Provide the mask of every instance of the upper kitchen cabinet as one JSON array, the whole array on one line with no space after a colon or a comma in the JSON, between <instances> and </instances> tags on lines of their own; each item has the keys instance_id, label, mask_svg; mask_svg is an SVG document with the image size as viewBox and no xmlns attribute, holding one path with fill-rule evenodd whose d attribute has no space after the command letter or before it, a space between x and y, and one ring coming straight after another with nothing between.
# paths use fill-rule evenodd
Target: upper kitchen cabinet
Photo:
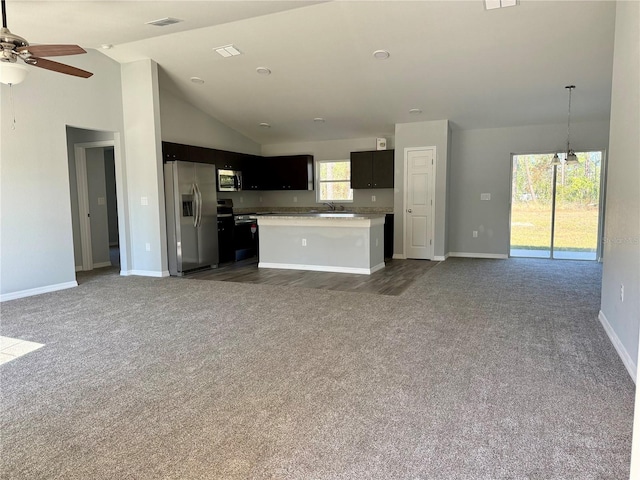
<instances>
[{"instance_id":1,"label":"upper kitchen cabinet","mask_svg":"<svg viewBox=\"0 0 640 480\"><path fill-rule=\"evenodd\" d=\"M356 189L393 188L394 184L394 150L375 150L377 151L351 152L351 188Z\"/></svg>"},{"instance_id":2,"label":"upper kitchen cabinet","mask_svg":"<svg viewBox=\"0 0 640 480\"><path fill-rule=\"evenodd\" d=\"M235 152L216 150L216 159L215 164L218 169L237 170L243 170L244 164L244 160L247 155Z\"/></svg>"},{"instance_id":3,"label":"upper kitchen cabinet","mask_svg":"<svg viewBox=\"0 0 640 480\"><path fill-rule=\"evenodd\" d=\"M208 148L196 146L189 146L189 160L193 162L213 164L215 163L215 156L214 154L215 150Z\"/></svg>"},{"instance_id":4,"label":"upper kitchen cabinet","mask_svg":"<svg viewBox=\"0 0 640 480\"><path fill-rule=\"evenodd\" d=\"M294 155L292 156L283 156L269 157L264 159L267 163L268 180L269 184L267 189L272 190L314 190L314 180L313 155Z\"/></svg>"},{"instance_id":5,"label":"upper kitchen cabinet","mask_svg":"<svg viewBox=\"0 0 640 480\"><path fill-rule=\"evenodd\" d=\"M177 160L180 161L190 161L190 155L189 146L170 142L164 142L163 140L162 144L163 160L164 162Z\"/></svg>"},{"instance_id":6,"label":"upper kitchen cabinet","mask_svg":"<svg viewBox=\"0 0 640 480\"><path fill-rule=\"evenodd\" d=\"M242 171L243 181L242 190L265 190L266 178L265 158L255 155L246 155L244 159L243 167Z\"/></svg>"}]
</instances>

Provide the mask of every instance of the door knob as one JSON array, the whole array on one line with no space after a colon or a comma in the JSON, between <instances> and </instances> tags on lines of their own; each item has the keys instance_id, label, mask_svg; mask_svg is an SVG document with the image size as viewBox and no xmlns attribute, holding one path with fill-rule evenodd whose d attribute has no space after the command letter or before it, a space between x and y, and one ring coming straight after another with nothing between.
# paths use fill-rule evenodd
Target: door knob
<instances>
[{"instance_id":1,"label":"door knob","mask_svg":"<svg viewBox=\"0 0 640 480\"><path fill-rule=\"evenodd\" d=\"M407 211L408 213L412 213L412 209L407 209Z\"/></svg>"}]
</instances>

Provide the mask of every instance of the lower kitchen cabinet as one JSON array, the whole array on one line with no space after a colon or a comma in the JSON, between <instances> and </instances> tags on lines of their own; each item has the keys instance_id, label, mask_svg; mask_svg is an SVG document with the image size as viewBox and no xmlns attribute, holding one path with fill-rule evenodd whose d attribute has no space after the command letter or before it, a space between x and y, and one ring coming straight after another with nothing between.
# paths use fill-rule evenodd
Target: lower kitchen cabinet
<instances>
[{"instance_id":1,"label":"lower kitchen cabinet","mask_svg":"<svg viewBox=\"0 0 640 480\"><path fill-rule=\"evenodd\" d=\"M392 258L394 249L394 214L385 214L384 237L384 258Z\"/></svg>"},{"instance_id":2,"label":"lower kitchen cabinet","mask_svg":"<svg viewBox=\"0 0 640 480\"><path fill-rule=\"evenodd\" d=\"M218 239L219 263L235 262L234 230L235 226L233 217L230 213L229 216L218 216Z\"/></svg>"}]
</instances>

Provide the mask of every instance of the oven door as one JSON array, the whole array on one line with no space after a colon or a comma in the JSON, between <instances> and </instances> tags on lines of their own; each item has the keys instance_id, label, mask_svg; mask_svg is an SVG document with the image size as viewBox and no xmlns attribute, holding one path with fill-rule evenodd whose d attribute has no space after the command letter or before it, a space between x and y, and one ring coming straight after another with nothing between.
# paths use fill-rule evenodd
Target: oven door
<instances>
[{"instance_id":1,"label":"oven door","mask_svg":"<svg viewBox=\"0 0 640 480\"><path fill-rule=\"evenodd\" d=\"M241 172L236 171L232 170L224 170L220 169L222 170L218 170L218 190L222 192L235 191L241 191Z\"/></svg>"}]
</instances>

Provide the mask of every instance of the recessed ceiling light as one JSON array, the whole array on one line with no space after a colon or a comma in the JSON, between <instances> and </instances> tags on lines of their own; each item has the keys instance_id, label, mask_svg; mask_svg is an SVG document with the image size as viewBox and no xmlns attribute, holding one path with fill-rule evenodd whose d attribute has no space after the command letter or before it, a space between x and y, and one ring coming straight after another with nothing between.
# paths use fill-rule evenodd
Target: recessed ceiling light
<instances>
[{"instance_id":1,"label":"recessed ceiling light","mask_svg":"<svg viewBox=\"0 0 640 480\"><path fill-rule=\"evenodd\" d=\"M183 20L178 19L170 17L167 17L156 20L147 22L144 24L158 26L162 27L182 22Z\"/></svg>"},{"instance_id":2,"label":"recessed ceiling light","mask_svg":"<svg viewBox=\"0 0 640 480\"><path fill-rule=\"evenodd\" d=\"M213 50L217 53L223 57L228 58L228 57L241 55L242 52L235 47L236 46L229 44L231 45L227 45L219 47L215 47Z\"/></svg>"},{"instance_id":3,"label":"recessed ceiling light","mask_svg":"<svg viewBox=\"0 0 640 480\"><path fill-rule=\"evenodd\" d=\"M271 74L271 70L269 68L265 67L258 67L257 69L256 67L256 72L261 75L269 75Z\"/></svg>"},{"instance_id":4,"label":"recessed ceiling light","mask_svg":"<svg viewBox=\"0 0 640 480\"><path fill-rule=\"evenodd\" d=\"M418 114L422 113L422 110L418 108L412 108L414 109L410 109L409 112L411 114Z\"/></svg>"},{"instance_id":5,"label":"recessed ceiling light","mask_svg":"<svg viewBox=\"0 0 640 480\"><path fill-rule=\"evenodd\" d=\"M374 59L375 58L381 60L389 58L390 54L388 51L384 50L377 50L373 52Z\"/></svg>"},{"instance_id":6,"label":"recessed ceiling light","mask_svg":"<svg viewBox=\"0 0 640 480\"><path fill-rule=\"evenodd\" d=\"M197 84L204 84L205 82L202 78L198 77L191 77L190 80L192 83Z\"/></svg>"},{"instance_id":7,"label":"recessed ceiling light","mask_svg":"<svg viewBox=\"0 0 640 480\"><path fill-rule=\"evenodd\" d=\"M103 49L112 49L113 47L113 45L111 44L102 44L101 47Z\"/></svg>"},{"instance_id":8,"label":"recessed ceiling light","mask_svg":"<svg viewBox=\"0 0 640 480\"><path fill-rule=\"evenodd\" d=\"M271 128L271 125L269 123L263 122L259 124L260 127L268 129L269 128Z\"/></svg>"},{"instance_id":9,"label":"recessed ceiling light","mask_svg":"<svg viewBox=\"0 0 640 480\"><path fill-rule=\"evenodd\" d=\"M317 117L313 119L314 122L319 123L324 123L325 121L325 119L321 117Z\"/></svg>"}]
</instances>

